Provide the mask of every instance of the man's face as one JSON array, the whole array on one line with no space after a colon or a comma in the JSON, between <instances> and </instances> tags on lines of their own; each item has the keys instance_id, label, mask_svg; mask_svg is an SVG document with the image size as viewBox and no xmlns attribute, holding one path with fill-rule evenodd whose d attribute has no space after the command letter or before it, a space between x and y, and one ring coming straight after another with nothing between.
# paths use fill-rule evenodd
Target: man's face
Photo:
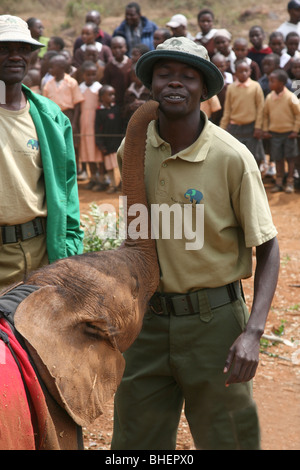
<instances>
[{"instance_id":1,"label":"man's face","mask_svg":"<svg viewBox=\"0 0 300 470\"><path fill-rule=\"evenodd\" d=\"M160 60L155 65L153 70L152 87L153 98L160 103L160 108L163 113L171 118L177 116L183 117L196 111L200 111L200 105L202 94L206 92L206 88L203 77L200 71L189 65L173 60Z\"/></svg>"},{"instance_id":2,"label":"man's face","mask_svg":"<svg viewBox=\"0 0 300 470\"><path fill-rule=\"evenodd\" d=\"M140 15L139 14L136 10L135 8L127 8L125 12L125 15L126 21L129 26L136 27L139 23L140 19Z\"/></svg>"},{"instance_id":3,"label":"man's face","mask_svg":"<svg viewBox=\"0 0 300 470\"><path fill-rule=\"evenodd\" d=\"M5 84L9 85L18 83L22 82L23 79L27 72L28 67L32 51L31 45L29 44L18 42L0 42L0 80L4 81Z\"/></svg>"}]
</instances>

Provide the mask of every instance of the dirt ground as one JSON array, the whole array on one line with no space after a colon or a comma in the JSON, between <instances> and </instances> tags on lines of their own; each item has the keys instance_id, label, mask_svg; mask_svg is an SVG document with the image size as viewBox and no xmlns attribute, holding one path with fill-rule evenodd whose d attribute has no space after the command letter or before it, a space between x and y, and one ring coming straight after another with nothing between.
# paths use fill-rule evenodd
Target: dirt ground
<instances>
[{"instance_id":1,"label":"dirt ground","mask_svg":"<svg viewBox=\"0 0 300 470\"><path fill-rule=\"evenodd\" d=\"M271 183L265 184L274 221L277 228L281 254L281 267L279 281L266 327L265 334L270 335L282 330L281 336L277 336L280 340L284 340L288 343L266 341L267 346L261 354L259 367L254 382L254 396L259 410L262 438L262 450L300 450L300 298L300 190L291 195L283 193L270 194ZM89 450L106 450L110 449L113 421L113 400L106 404L104 414L92 425L84 430L84 436L85 448ZM88 214L90 202L100 204L104 202L117 205L119 195L108 196L104 193L95 193L83 189L85 183L79 183L79 192L81 204L81 214ZM178 433L177 450L186 450L193 449L193 442L190 435L188 426L183 413ZM243 282L247 304L251 309L251 300L253 292L253 279Z\"/></svg>"}]
</instances>

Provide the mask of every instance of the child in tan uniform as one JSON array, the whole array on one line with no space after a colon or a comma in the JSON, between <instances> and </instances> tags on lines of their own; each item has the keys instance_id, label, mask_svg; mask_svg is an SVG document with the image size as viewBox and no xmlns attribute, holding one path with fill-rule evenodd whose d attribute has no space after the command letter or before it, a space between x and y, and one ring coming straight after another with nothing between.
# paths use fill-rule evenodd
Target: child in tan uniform
<instances>
[{"instance_id":1,"label":"child in tan uniform","mask_svg":"<svg viewBox=\"0 0 300 470\"><path fill-rule=\"evenodd\" d=\"M226 130L241 142L245 144L250 151L254 156L258 164L265 160L265 156L261 139L262 135L262 122L263 116L264 96L260 85L255 81L250 78L251 71L250 64L244 59L236 62L236 81L228 86L225 100L223 117L220 123L220 127Z\"/></svg>"}]
</instances>

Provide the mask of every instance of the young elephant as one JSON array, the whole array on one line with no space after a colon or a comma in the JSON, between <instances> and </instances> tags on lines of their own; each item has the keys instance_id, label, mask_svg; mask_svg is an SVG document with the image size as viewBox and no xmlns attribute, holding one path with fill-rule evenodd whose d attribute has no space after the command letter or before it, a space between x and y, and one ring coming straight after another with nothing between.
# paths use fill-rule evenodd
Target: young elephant
<instances>
[{"instance_id":1,"label":"young elephant","mask_svg":"<svg viewBox=\"0 0 300 470\"><path fill-rule=\"evenodd\" d=\"M159 280L159 271L154 240L151 240L149 218L147 214L148 235L136 240L128 237L118 250L80 255L60 260L29 275L23 287L38 286L18 306L14 317L16 330L25 340L27 349L42 380L47 408L47 416L44 420L42 435L38 436L39 449L78 449L77 435L78 427L87 426L102 414L103 404L116 391L124 370L124 360L122 354L133 342L139 333L147 304L157 287ZM128 210L135 203L147 205L144 183L144 158L146 134L149 121L156 119L157 103L151 100L137 110L131 119L127 129L123 167L123 190L127 198ZM1 301L15 293L11 290L0 298L0 318L1 314ZM0 405L0 422L6 421L5 411ZM127 217L128 227L133 216Z\"/></svg>"}]
</instances>

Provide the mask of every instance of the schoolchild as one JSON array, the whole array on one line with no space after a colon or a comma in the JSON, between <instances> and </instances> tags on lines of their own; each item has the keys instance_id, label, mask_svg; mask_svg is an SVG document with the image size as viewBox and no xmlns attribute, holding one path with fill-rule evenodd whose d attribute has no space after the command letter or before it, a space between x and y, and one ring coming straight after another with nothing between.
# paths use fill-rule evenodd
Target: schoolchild
<instances>
[{"instance_id":1,"label":"schoolchild","mask_svg":"<svg viewBox=\"0 0 300 470\"><path fill-rule=\"evenodd\" d=\"M113 87L109 85L103 85L99 91L99 100L100 104L96 112L95 128L96 142L97 147L102 153L104 160L105 169L106 169L110 183L107 193L116 193L119 189L120 177L117 159L117 151L124 136L124 123L119 106L115 104L115 91Z\"/></svg>"},{"instance_id":2,"label":"schoolchild","mask_svg":"<svg viewBox=\"0 0 300 470\"><path fill-rule=\"evenodd\" d=\"M248 43L246 39L241 37L236 39L235 40L233 44L233 52L235 53L236 59L237 60L246 59L249 64L251 68L251 73L250 78L257 81L261 76L261 72L259 67L257 63L253 60L248 57L247 58L248 50ZM231 66L231 71L234 75L235 71L235 61Z\"/></svg>"},{"instance_id":3,"label":"schoolchild","mask_svg":"<svg viewBox=\"0 0 300 470\"><path fill-rule=\"evenodd\" d=\"M219 52L225 56L227 64L227 71L231 72L232 66L236 60L236 56L233 50L232 49L231 42L232 36L230 32L225 29L221 29L216 32L214 36L215 52Z\"/></svg>"},{"instance_id":4,"label":"schoolchild","mask_svg":"<svg viewBox=\"0 0 300 470\"><path fill-rule=\"evenodd\" d=\"M197 16L197 20L200 31L196 34L195 38L195 42L204 46L207 50L210 58L214 55L215 49L214 36L217 30L214 26L214 14L212 10L205 8L200 10Z\"/></svg>"},{"instance_id":5,"label":"schoolchild","mask_svg":"<svg viewBox=\"0 0 300 470\"><path fill-rule=\"evenodd\" d=\"M97 147L95 141L95 122L96 110L98 107L98 94L102 85L97 81L97 68L95 63L91 61L87 61L82 64L83 81L79 86L81 92L85 100L81 103L80 116L80 136L79 161L86 172L88 165L90 176L90 180L85 189L92 189L97 185L103 184L103 189L105 189L104 181L101 182L100 177L100 172L99 163L103 162L103 158L101 152Z\"/></svg>"},{"instance_id":6,"label":"schoolchild","mask_svg":"<svg viewBox=\"0 0 300 470\"><path fill-rule=\"evenodd\" d=\"M112 59L112 53L110 47L101 43L96 40L98 31L98 27L93 23L86 23L82 29L81 35L83 43L77 50L76 48L73 58L73 64L77 69L84 62L85 58L85 52L87 45L93 45L97 48L98 54L99 59L106 64Z\"/></svg>"},{"instance_id":7,"label":"schoolchild","mask_svg":"<svg viewBox=\"0 0 300 470\"><path fill-rule=\"evenodd\" d=\"M265 43L265 32L261 26L255 25L250 28L249 33L249 40L252 45L248 53L248 57L255 61L259 66L262 73L262 61L266 55L272 53L272 49Z\"/></svg>"},{"instance_id":8,"label":"schoolchild","mask_svg":"<svg viewBox=\"0 0 300 470\"><path fill-rule=\"evenodd\" d=\"M115 95L116 103L120 108L123 113L124 100L124 96L126 91L130 84L130 76L132 63L132 59L127 56L127 51L126 40L121 36L114 36L111 42L111 46L113 58L106 66L104 72L102 83L103 84L111 85L115 90Z\"/></svg>"},{"instance_id":9,"label":"schoolchild","mask_svg":"<svg viewBox=\"0 0 300 470\"><path fill-rule=\"evenodd\" d=\"M254 156L258 164L265 160L265 156L261 139L262 135L262 125L264 98L260 85L255 81L250 78L251 68L247 61L244 59L236 62L236 79L234 83L228 86L225 102L223 117L219 126L226 130L241 142L245 144L250 151Z\"/></svg>"},{"instance_id":10,"label":"schoolchild","mask_svg":"<svg viewBox=\"0 0 300 470\"><path fill-rule=\"evenodd\" d=\"M291 194L294 190L294 183L293 179L295 167L295 163L298 152L297 139L300 128L300 111L299 100L292 92L287 89L286 85L288 77L286 72L280 68L271 73L269 79L271 92L267 97L265 101L263 116L263 124L264 138L270 139L270 154L276 165L276 182L271 192L279 192L284 190L283 186L285 167L286 162L288 170L285 192Z\"/></svg>"},{"instance_id":11,"label":"schoolchild","mask_svg":"<svg viewBox=\"0 0 300 470\"><path fill-rule=\"evenodd\" d=\"M269 40L269 45L272 50L272 52L278 54L280 58L280 68L282 68L288 63L291 58L291 57L285 50L285 44L283 34L277 31L270 33Z\"/></svg>"}]
</instances>

